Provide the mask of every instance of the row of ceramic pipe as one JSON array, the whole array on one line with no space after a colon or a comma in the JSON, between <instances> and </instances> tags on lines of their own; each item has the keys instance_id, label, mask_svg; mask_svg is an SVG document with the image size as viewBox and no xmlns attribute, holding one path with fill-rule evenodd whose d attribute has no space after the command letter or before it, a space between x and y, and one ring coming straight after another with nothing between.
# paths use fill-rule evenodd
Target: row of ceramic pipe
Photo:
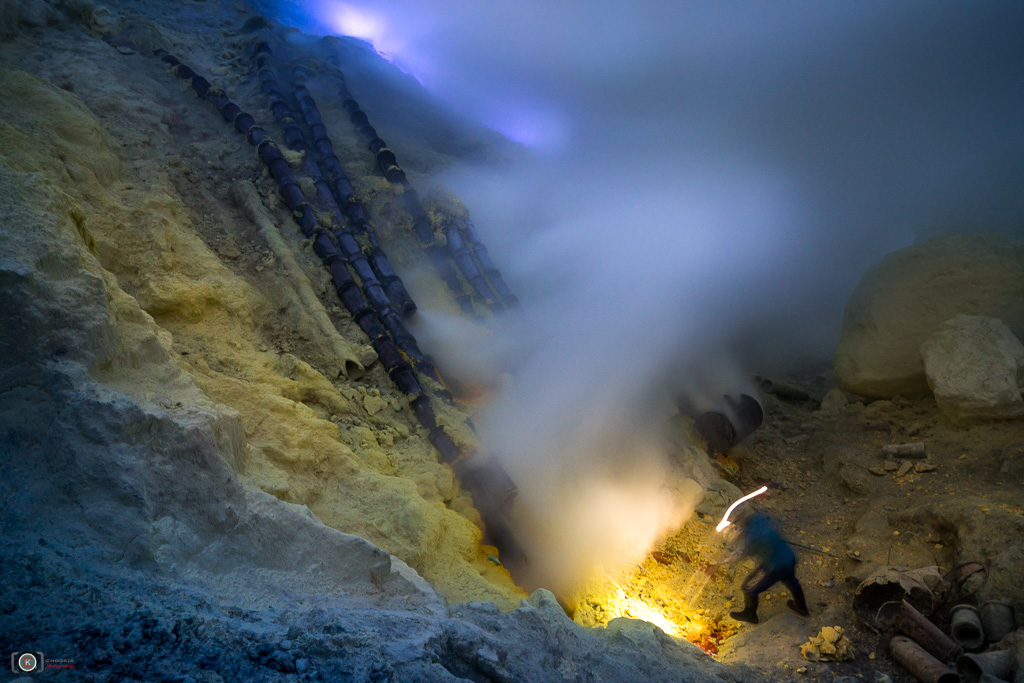
<instances>
[{"instance_id":1,"label":"row of ceramic pipe","mask_svg":"<svg viewBox=\"0 0 1024 683\"><path fill-rule=\"evenodd\" d=\"M363 293L398 346L423 373L436 380L436 374L425 358L395 308L409 316L417 309L400 278L395 274L386 255L376 239L368 222L364 220L359 222L343 215L334 191L321 171L310 144L306 141L287 102L279 90L276 77L270 65L271 49L265 41L256 46L257 71L263 92L267 95L270 109L283 130L286 143L292 150L301 153L301 170L312 182L317 191L315 200L333 229L334 243L326 231L315 236L314 247L321 259L330 258L332 263L339 254L357 276ZM291 172L286 161L277 155L268 167L275 181ZM362 208L352 194L343 200L347 205ZM321 123L321 139L326 139L326 129ZM357 239L353 226L359 231L362 240Z\"/></svg>"},{"instance_id":2,"label":"row of ceramic pipe","mask_svg":"<svg viewBox=\"0 0 1024 683\"><path fill-rule=\"evenodd\" d=\"M399 165L395 154L380 136L350 92L337 59L332 56L328 61L337 69L339 95L352 123L368 142L368 146L385 178L394 185L401 186L406 208L413 220L413 230L427 251L439 273L466 309L466 299L461 294L461 287L443 255L444 250L437 242L432 225L418 194ZM442 227L447 243L448 257L453 261L479 297L493 309L515 306L518 301L494 264L471 223L452 220Z\"/></svg>"},{"instance_id":3,"label":"row of ceramic pipe","mask_svg":"<svg viewBox=\"0 0 1024 683\"><path fill-rule=\"evenodd\" d=\"M339 298L369 339L383 366L400 391L407 396L417 420L428 430L428 438L437 450L441 461L450 465L472 496L486 528L487 540L496 546L506 564L522 564L525 556L505 516L515 496L516 486L502 466L494 459L458 446L443 426L438 424L428 395L423 389L412 367L392 340L385 326L353 277L304 194L277 145L255 119L227 97L223 90L213 87L209 81L162 48L152 53L170 67L176 77L187 82L196 96L206 101L252 145L274 180L278 191L304 236L313 240L313 248L329 272Z\"/></svg>"}]
</instances>

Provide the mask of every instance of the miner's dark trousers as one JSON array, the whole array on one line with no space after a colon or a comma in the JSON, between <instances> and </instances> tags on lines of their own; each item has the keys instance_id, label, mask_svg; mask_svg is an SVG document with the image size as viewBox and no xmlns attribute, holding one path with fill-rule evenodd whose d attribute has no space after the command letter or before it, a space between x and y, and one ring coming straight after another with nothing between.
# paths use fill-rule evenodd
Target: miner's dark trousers
<instances>
[{"instance_id":1,"label":"miner's dark trousers","mask_svg":"<svg viewBox=\"0 0 1024 683\"><path fill-rule=\"evenodd\" d=\"M763 567L757 567L742 583L745 602L745 611L756 612L759 594L781 581L792 594L795 604L803 611L807 611L805 597L801 586L795 575L795 565L775 570L769 570Z\"/></svg>"}]
</instances>

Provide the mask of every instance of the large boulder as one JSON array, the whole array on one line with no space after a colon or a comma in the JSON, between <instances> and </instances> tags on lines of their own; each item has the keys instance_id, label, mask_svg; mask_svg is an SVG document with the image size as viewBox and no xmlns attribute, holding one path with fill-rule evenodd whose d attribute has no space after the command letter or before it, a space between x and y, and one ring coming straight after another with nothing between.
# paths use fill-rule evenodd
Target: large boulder
<instances>
[{"instance_id":1,"label":"large boulder","mask_svg":"<svg viewBox=\"0 0 1024 683\"><path fill-rule=\"evenodd\" d=\"M1000 319L1019 337L1024 336L1024 246L999 235L983 234L944 236L888 254L864 274L846 307L842 331L834 361L836 379L842 388L861 396L889 398L897 394L923 394L929 391L919 347L946 321L960 314L987 316Z\"/></svg>"},{"instance_id":2,"label":"large boulder","mask_svg":"<svg viewBox=\"0 0 1024 683\"><path fill-rule=\"evenodd\" d=\"M940 409L953 423L960 424L977 420L1012 418L1024 416L1024 346L1000 320L981 316L958 315L941 326L940 330L928 338L920 347L926 376Z\"/></svg>"}]
</instances>

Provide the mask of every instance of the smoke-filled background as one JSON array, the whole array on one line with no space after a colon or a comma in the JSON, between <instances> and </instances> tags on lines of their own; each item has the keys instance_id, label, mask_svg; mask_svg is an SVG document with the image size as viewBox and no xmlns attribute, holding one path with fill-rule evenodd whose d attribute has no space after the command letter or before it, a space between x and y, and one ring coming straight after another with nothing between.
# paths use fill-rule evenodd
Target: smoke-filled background
<instances>
[{"instance_id":1,"label":"smoke-filled background","mask_svg":"<svg viewBox=\"0 0 1024 683\"><path fill-rule=\"evenodd\" d=\"M1016 2L656 2L517 2L311 0L278 4L281 20L312 32L363 37L456 111L519 142L530 152L512 165L452 169L445 181L468 206L475 224L524 305L522 313L499 320L484 333L425 310L417 334L450 373L500 387L479 421L488 447L503 458L522 491L519 505L535 565L549 569L542 578L556 585L589 564L630 557L686 516L695 499L663 485L670 465L663 442L667 396L685 392L699 405L723 393L745 391L749 372L781 372L795 362L828 360L837 338L844 303L864 270L885 253L942 232L988 230L1024 235L1024 4Z\"/></svg>"}]
</instances>

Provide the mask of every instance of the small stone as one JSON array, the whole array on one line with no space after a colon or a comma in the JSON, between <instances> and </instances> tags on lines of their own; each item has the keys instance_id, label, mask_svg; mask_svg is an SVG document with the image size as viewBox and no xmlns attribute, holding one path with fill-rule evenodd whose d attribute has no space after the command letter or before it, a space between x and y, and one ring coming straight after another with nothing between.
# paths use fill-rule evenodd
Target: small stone
<instances>
[{"instance_id":1,"label":"small stone","mask_svg":"<svg viewBox=\"0 0 1024 683\"><path fill-rule=\"evenodd\" d=\"M900 466L897 472L896 476L899 477L905 476L913 467L913 464L909 461L903 461Z\"/></svg>"},{"instance_id":2,"label":"small stone","mask_svg":"<svg viewBox=\"0 0 1024 683\"><path fill-rule=\"evenodd\" d=\"M828 391L823 399L819 411L827 413L840 411L850 403L842 390L838 388L833 388Z\"/></svg>"},{"instance_id":3,"label":"small stone","mask_svg":"<svg viewBox=\"0 0 1024 683\"><path fill-rule=\"evenodd\" d=\"M937 469L937 465L933 463L923 462L919 462L914 465L914 471L918 473L922 473L929 472L933 471Z\"/></svg>"},{"instance_id":4,"label":"small stone","mask_svg":"<svg viewBox=\"0 0 1024 683\"><path fill-rule=\"evenodd\" d=\"M804 674L808 671L806 666L800 666L802 667L799 667L794 671L798 674Z\"/></svg>"},{"instance_id":5,"label":"small stone","mask_svg":"<svg viewBox=\"0 0 1024 683\"><path fill-rule=\"evenodd\" d=\"M309 666L309 660L305 658L300 658L295 661L295 668L297 672L302 673L308 670Z\"/></svg>"},{"instance_id":6,"label":"small stone","mask_svg":"<svg viewBox=\"0 0 1024 683\"><path fill-rule=\"evenodd\" d=\"M876 465L872 465L867 468L869 472L878 476L884 476L888 473L884 466Z\"/></svg>"},{"instance_id":7,"label":"small stone","mask_svg":"<svg viewBox=\"0 0 1024 683\"><path fill-rule=\"evenodd\" d=\"M363 398L363 406L367 413L372 416L375 415L383 409L388 404L379 395L375 396L370 393Z\"/></svg>"},{"instance_id":8,"label":"small stone","mask_svg":"<svg viewBox=\"0 0 1024 683\"><path fill-rule=\"evenodd\" d=\"M884 461L883 466L886 471L896 471L899 467L899 463L893 460L888 460L888 459Z\"/></svg>"},{"instance_id":9,"label":"small stone","mask_svg":"<svg viewBox=\"0 0 1024 683\"><path fill-rule=\"evenodd\" d=\"M119 53L123 55L131 55L136 53L132 48L123 45L116 48Z\"/></svg>"}]
</instances>

